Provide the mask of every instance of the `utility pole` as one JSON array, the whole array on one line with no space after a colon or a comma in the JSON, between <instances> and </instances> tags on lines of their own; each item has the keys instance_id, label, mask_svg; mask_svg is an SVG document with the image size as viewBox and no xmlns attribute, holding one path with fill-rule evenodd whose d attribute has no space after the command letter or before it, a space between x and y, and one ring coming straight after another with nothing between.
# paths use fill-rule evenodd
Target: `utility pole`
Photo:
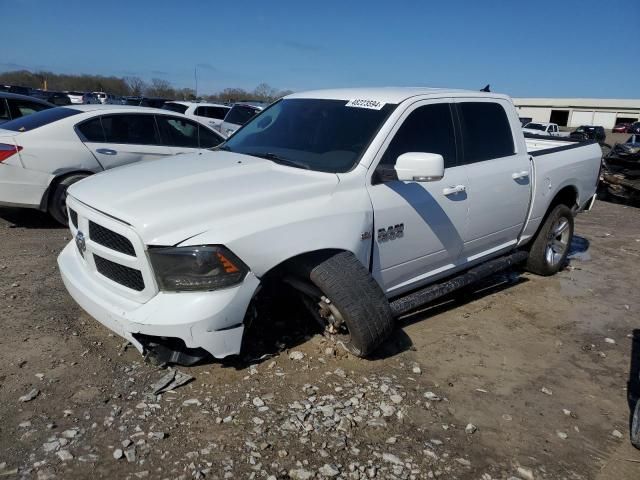
<instances>
[{"instance_id":1,"label":"utility pole","mask_svg":"<svg viewBox=\"0 0 640 480\"><path fill-rule=\"evenodd\" d=\"M195 97L197 100L198 96L198 86L197 67L197 63L194 68L195 87Z\"/></svg>"}]
</instances>

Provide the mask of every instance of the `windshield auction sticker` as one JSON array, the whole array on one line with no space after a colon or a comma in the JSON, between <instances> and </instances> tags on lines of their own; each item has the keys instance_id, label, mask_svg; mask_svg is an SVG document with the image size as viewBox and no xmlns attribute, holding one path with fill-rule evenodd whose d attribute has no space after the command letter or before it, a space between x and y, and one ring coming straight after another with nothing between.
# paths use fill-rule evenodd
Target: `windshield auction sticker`
<instances>
[{"instance_id":1,"label":"windshield auction sticker","mask_svg":"<svg viewBox=\"0 0 640 480\"><path fill-rule=\"evenodd\" d=\"M360 99L352 99L347 102L346 107L363 108L376 110L380 110L384 107L385 103L374 100Z\"/></svg>"}]
</instances>

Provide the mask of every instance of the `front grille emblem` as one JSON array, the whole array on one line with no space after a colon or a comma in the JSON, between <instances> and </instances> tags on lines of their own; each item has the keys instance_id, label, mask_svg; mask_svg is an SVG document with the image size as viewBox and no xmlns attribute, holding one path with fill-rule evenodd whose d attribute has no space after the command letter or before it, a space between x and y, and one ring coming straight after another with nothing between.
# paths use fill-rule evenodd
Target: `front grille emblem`
<instances>
[{"instance_id":1,"label":"front grille emblem","mask_svg":"<svg viewBox=\"0 0 640 480\"><path fill-rule=\"evenodd\" d=\"M84 253L86 252L86 243L84 235L81 231L78 231L75 240L76 245L81 255L84 257Z\"/></svg>"}]
</instances>

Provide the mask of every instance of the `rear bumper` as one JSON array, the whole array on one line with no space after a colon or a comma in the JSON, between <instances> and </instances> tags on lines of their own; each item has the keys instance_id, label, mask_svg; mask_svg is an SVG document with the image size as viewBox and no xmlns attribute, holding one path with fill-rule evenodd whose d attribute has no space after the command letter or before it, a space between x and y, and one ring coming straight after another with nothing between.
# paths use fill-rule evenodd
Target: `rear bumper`
<instances>
[{"instance_id":1,"label":"rear bumper","mask_svg":"<svg viewBox=\"0 0 640 480\"><path fill-rule=\"evenodd\" d=\"M0 205L34 208L40 208L43 198L52 179L53 175L26 169L18 165L6 164L0 164Z\"/></svg>"},{"instance_id":2,"label":"rear bumper","mask_svg":"<svg viewBox=\"0 0 640 480\"><path fill-rule=\"evenodd\" d=\"M71 241L58 257L59 269L66 288L77 303L88 313L105 326L130 342L142 353L144 346L135 338L134 334L181 339L188 348L202 348L215 357L220 358L239 353L244 329L243 320L250 301L260 281L250 272L241 285L235 287L211 292L177 293L160 292L145 303L139 303L120 296L105 288L95 272L88 271L82 263L75 244Z\"/></svg>"}]
</instances>

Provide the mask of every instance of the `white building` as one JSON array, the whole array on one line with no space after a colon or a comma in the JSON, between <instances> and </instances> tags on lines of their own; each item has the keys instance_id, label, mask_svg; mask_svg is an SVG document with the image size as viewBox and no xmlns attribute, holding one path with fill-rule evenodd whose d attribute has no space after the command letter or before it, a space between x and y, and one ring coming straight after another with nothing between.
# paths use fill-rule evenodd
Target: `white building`
<instances>
[{"instance_id":1,"label":"white building","mask_svg":"<svg viewBox=\"0 0 640 480\"><path fill-rule=\"evenodd\" d=\"M602 126L606 129L611 129L616 123L631 123L640 120L640 99L599 99L577 98L515 98L514 102L521 118L530 118L534 121L555 123L561 126L576 127L583 125L595 125Z\"/></svg>"}]
</instances>

